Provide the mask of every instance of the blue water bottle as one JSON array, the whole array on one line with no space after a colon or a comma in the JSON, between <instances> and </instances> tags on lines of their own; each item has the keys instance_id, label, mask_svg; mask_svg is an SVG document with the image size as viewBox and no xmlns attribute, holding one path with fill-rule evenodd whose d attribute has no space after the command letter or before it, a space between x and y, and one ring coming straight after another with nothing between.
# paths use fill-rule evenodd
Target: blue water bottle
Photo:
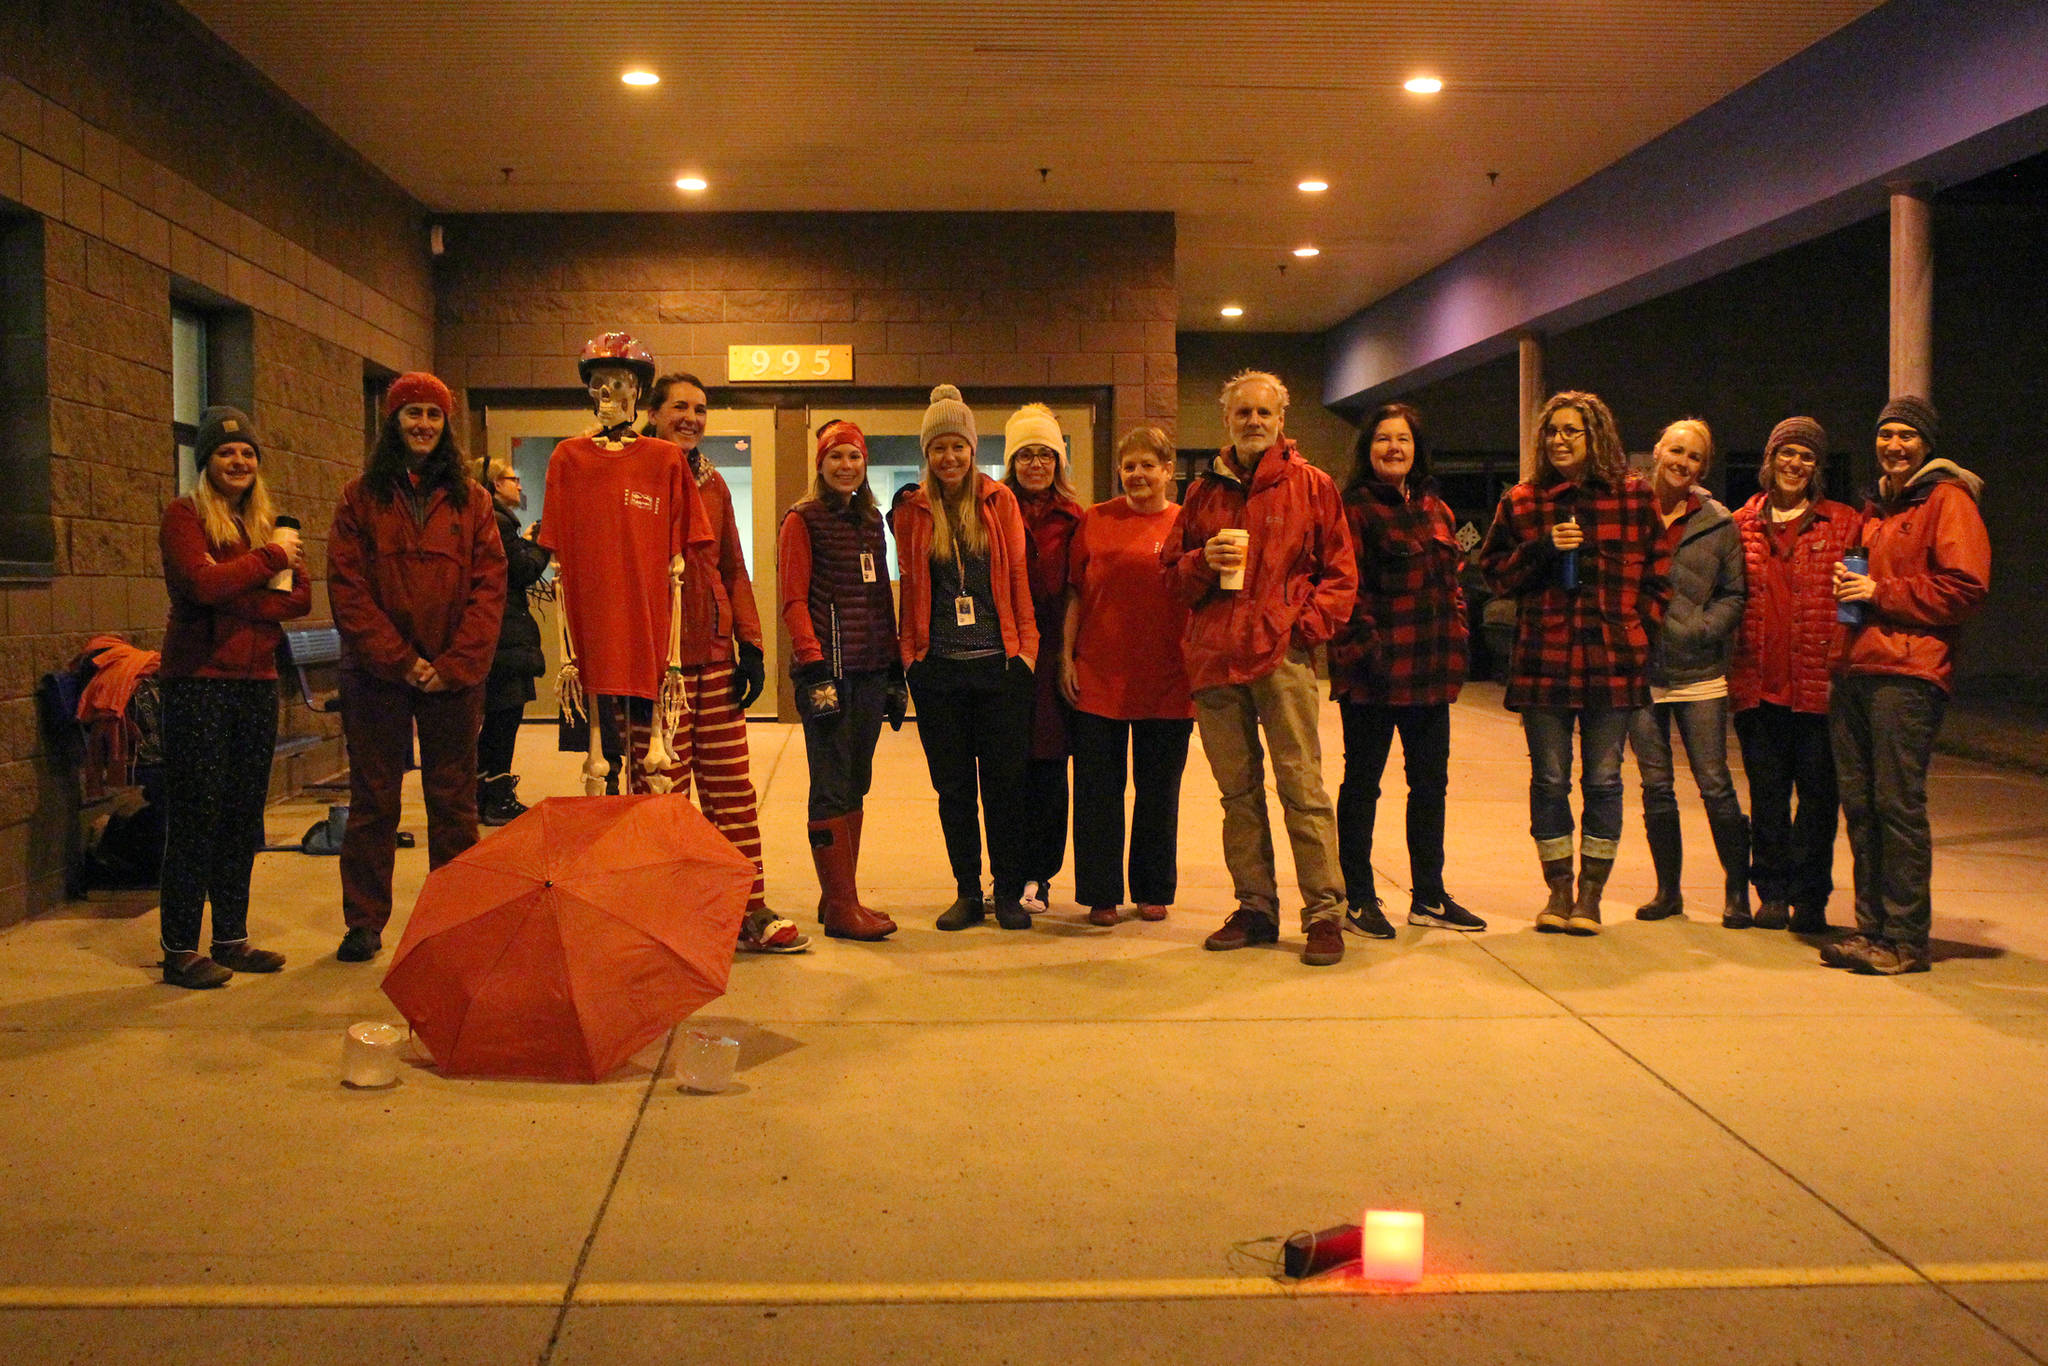
<instances>
[{"instance_id":1,"label":"blue water bottle","mask_svg":"<svg viewBox=\"0 0 2048 1366\"><path fill-rule=\"evenodd\" d=\"M1576 590L1579 585L1579 551L1575 549L1561 552L1559 574L1561 586L1567 590ZM1578 520L1575 514L1565 517L1563 521L1576 525Z\"/></svg>"},{"instance_id":2,"label":"blue water bottle","mask_svg":"<svg viewBox=\"0 0 2048 1366\"><path fill-rule=\"evenodd\" d=\"M1866 575L1870 572L1867 547L1855 546L1846 550L1841 561L1842 566L1849 571L1861 575ZM1861 625L1865 617L1865 602L1838 602L1837 622L1853 626Z\"/></svg>"}]
</instances>

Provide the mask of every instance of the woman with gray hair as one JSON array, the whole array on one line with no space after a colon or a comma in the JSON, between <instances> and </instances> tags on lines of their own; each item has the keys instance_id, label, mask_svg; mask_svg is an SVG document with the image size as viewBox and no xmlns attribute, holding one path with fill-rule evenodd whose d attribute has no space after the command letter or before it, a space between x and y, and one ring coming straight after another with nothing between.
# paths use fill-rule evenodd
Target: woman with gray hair
<instances>
[{"instance_id":1,"label":"woman with gray hair","mask_svg":"<svg viewBox=\"0 0 2048 1366\"><path fill-rule=\"evenodd\" d=\"M1657 437L1650 480L1670 557L1671 598L1660 626L1651 633L1648 667L1651 701L1632 715L1629 734L1641 777L1645 827L1658 883L1655 896L1636 911L1637 920L1656 920L1681 915L1682 837L1675 792L1670 729L1675 720L1704 805L1725 878L1722 924L1729 929L1750 926L1748 828L1726 762L1729 664L1733 637L1742 620L1747 589L1740 537L1728 510L1699 485L1715 453L1711 434L1704 421L1689 417L1672 423Z\"/></svg>"}]
</instances>

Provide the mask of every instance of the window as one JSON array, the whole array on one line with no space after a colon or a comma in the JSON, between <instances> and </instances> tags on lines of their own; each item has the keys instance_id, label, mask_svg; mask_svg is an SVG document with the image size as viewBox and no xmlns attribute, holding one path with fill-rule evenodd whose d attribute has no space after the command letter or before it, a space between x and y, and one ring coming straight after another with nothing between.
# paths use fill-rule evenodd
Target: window
<instances>
[{"instance_id":1,"label":"window","mask_svg":"<svg viewBox=\"0 0 2048 1366\"><path fill-rule=\"evenodd\" d=\"M46 579L54 573L55 527L51 515L51 454L47 374L43 221L39 214L0 214L0 577Z\"/></svg>"},{"instance_id":2,"label":"window","mask_svg":"<svg viewBox=\"0 0 2048 1366\"><path fill-rule=\"evenodd\" d=\"M172 433L177 452L177 485L180 496L190 492L198 477L192 459L199 421L206 407L217 404L232 405L253 416L253 316L248 310L217 294L181 280L174 282L171 309L172 333Z\"/></svg>"},{"instance_id":3,"label":"window","mask_svg":"<svg viewBox=\"0 0 2048 1366\"><path fill-rule=\"evenodd\" d=\"M190 493L198 477L193 460L198 425L204 409L209 405L208 328L206 315L191 306L174 302L172 308L172 368L173 402L172 427L178 456L177 485L180 496Z\"/></svg>"}]
</instances>

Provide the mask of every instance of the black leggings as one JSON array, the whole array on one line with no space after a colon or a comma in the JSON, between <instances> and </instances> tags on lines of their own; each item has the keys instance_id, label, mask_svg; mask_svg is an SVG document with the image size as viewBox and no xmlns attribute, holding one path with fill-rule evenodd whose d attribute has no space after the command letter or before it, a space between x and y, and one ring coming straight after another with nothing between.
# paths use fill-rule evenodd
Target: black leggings
<instances>
[{"instance_id":1,"label":"black leggings","mask_svg":"<svg viewBox=\"0 0 2048 1366\"><path fill-rule=\"evenodd\" d=\"M250 881L255 850L262 841L262 821L277 730L277 686L273 680L166 678L162 682L167 817L165 854L161 877L161 943L166 952L197 951L205 904L212 901L214 944L245 941Z\"/></svg>"},{"instance_id":2,"label":"black leggings","mask_svg":"<svg viewBox=\"0 0 2048 1366\"><path fill-rule=\"evenodd\" d=\"M478 741L478 777L483 778L499 777L511 772L519 729L522 722L525 703L516 706L486 710Z\"/></svg>"}]
</instances>

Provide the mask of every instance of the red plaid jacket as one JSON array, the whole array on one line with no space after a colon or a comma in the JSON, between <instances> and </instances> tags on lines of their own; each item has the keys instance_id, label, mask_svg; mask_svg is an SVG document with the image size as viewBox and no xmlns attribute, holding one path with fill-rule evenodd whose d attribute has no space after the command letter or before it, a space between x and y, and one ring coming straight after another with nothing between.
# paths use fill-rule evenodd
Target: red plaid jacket
<instances>
[{"instance_id":1,"label":"red plaid jacket","mask_svg":"<svg viewBox=\"0 0 2048 1366\"><path fill-rule=\"evenodd\" d=\"M1455 702L1466 673L1468 628L1459 577L1462 558L1451 511L1431 488L1415 489L1409 497L1390 485L1371 481L1345 497L1345 515L1358 562L1359 588L1351 619L1328 649L1333 701L1395 706L1434 705Z\"/></svg>"},{"instance_id":2,"label":"red plaid jacket","mask_svg":"<svg viewBox=\"0 0 2048 1366\"><path fill-rule=\"evenodd\" d=\"M1659 626L1669 597L1668 545L1649 485L1630 475L1619 490L1596 484L1518 484L1504 494L1480 552L1481 567L1496 594L1517 599L1517 620L1505 704L1511 709L1599 709L1643 706L1650 701L1647 671L1650 632ZM1561 558L1550 538L1550 527L1574 514L1587 539L1579 551L1579 587L1567 591L1560 583Z\"/></svg>"}]
</instances>

